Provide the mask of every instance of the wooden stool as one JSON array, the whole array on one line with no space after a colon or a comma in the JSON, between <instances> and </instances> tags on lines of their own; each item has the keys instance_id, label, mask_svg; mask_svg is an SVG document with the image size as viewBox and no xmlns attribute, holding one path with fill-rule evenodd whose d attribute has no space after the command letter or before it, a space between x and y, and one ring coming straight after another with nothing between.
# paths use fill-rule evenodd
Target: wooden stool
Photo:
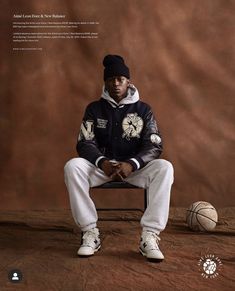
<instances>
[{"instance_id":1,"label":"wooden stool","mask_svg":"<svg viewBox=\"0 0 235 291\"><path fill-rule=\"evenodd\" d=\"M113 211L117 210L122 211L139 211L144 212L144 211L147 207L147 189L138 187L131 184L127 182L123 181L119 182L115 181L111 181L98 186L91 188L94 189L143 189L144 191L144 210L139 208L97 208L97 210L104 211Z\"/></svg>"}]
</instances>

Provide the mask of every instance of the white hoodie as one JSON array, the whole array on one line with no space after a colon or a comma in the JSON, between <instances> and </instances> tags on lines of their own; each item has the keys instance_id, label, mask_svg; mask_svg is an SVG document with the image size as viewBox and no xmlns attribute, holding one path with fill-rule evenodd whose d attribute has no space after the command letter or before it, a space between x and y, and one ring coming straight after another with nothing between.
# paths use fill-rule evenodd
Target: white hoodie
<instances>
[{"instance_id":1,"label":"white hoodie","mask_svg":"<svg viewBox=\"0 0 235 291\"><path fill-rule=\"evenodd\" d=\"M130 84L127 91L127 96L124 98L118 103L110 96L108 92L105 88L105 86L103 86L103 88L101 98L105 99L106 100L110 103L112 107L122 107L126 104L132 104L138 101L139 101L139 94L137 88L132 84Z\"/></svg>"}]
</instances>

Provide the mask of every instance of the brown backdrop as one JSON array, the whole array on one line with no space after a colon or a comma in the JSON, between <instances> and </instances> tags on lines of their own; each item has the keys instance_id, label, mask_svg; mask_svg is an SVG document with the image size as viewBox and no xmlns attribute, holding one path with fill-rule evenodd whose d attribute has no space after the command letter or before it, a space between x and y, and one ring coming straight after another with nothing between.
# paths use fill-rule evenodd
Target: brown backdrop
<instances>
[{"instance_id":1,"label":"brown backdrop","mask_svg":"<svg viewBox=\"0 0 235 291\"><path fill-rule=\"evenodd\" d=\"M1 124L1 154L0 175L1 209L56 209L69 207L68 197L63 180L63 167L66 161L76 155L75 146L77 135L84 110L87 104L100 96L102 85L102 59L106 53L123 55L131 70L132 81L139 89L142 100L150 104L157 118L164 138L165 148L163 157L171 161L175 169L175 179L171 203L175 206L187 206L197 200L209 201L217 207L235 205L233 156L234 142L234 114L233 110L235 85L234 80L234 25L235 1L213 0L118 0L22 1L1 1L1 71ZM99 39L57 40L42 41L43 51L13 52L11 43L12 17L13 13L59 13L66 14L68 19L99 21L97 28ZM97 203L103 206L112 199L109 193L96 195ZM114 204L119 199L125 207L129 201L127 193L115 195ZM141 202L141 195L133 195L133 200Z\"/></svg>"}]
</instances>

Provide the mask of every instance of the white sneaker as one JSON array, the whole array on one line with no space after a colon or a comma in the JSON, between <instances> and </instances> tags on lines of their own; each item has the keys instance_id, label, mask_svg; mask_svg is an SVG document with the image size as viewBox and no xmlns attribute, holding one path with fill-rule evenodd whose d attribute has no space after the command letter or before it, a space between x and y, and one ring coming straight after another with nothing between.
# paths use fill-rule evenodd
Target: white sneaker
<instances>
[{"instance_id":1,"label":"white sneaker","mask_svg":"<svg viewBox=\"0 0 235 291\"><path fill-rule=\"evenodd\" d=\"M162 253L159 248L159 243L160 239L156 233L149 231L143 231L141 237L139 249L142 255L147 257L147 259L154 260L159 260L159 261L164 259L164 255Z\"/></svg>"},{"instance_id":2,"label":"white sneaker","mask_svg":"<svg viewBox=\"0 0 235 291\"><path fill-rule=\"evenodd\" d=\"M99 250L101 246L100 241L99 234L99 230L98 228L94 228L92 229L87 231L83 233L82 239L82 243L77 253L80 256L89 256L94 255L95 252Z\"/></svg>"}]
</instances>

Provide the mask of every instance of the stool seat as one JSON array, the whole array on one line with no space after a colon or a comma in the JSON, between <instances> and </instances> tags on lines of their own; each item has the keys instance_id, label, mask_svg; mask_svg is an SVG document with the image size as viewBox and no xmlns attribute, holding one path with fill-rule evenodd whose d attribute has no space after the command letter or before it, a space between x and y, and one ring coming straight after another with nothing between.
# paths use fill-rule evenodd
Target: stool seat
<instances>
[{"instance_id":1,"label":"stool seat","mask_svg":"<svg viewBox=\"0 0 235 291\"><path fill-rule=\"evenodd\" d=\"M138 188L142 189L140 187L136 186L124 181L109 181L111 182L107 182L101 185L94 187L92 188Z\"/></svg>"},{"instance_id":2,"label":"stool seat","mask_svg":"<svg viewBox=\"0 0 235 291\"><path fill-rule=\"evenodd\" d=\"M144 211L147 207L147 189L133 185L125 181L111 181L91 188L94 189L144 189ZM105 211L119 210L124 211L139 211L144 212L143 209L135 208L99 208L96 210Z\"/></svg>"}]
</instances>

